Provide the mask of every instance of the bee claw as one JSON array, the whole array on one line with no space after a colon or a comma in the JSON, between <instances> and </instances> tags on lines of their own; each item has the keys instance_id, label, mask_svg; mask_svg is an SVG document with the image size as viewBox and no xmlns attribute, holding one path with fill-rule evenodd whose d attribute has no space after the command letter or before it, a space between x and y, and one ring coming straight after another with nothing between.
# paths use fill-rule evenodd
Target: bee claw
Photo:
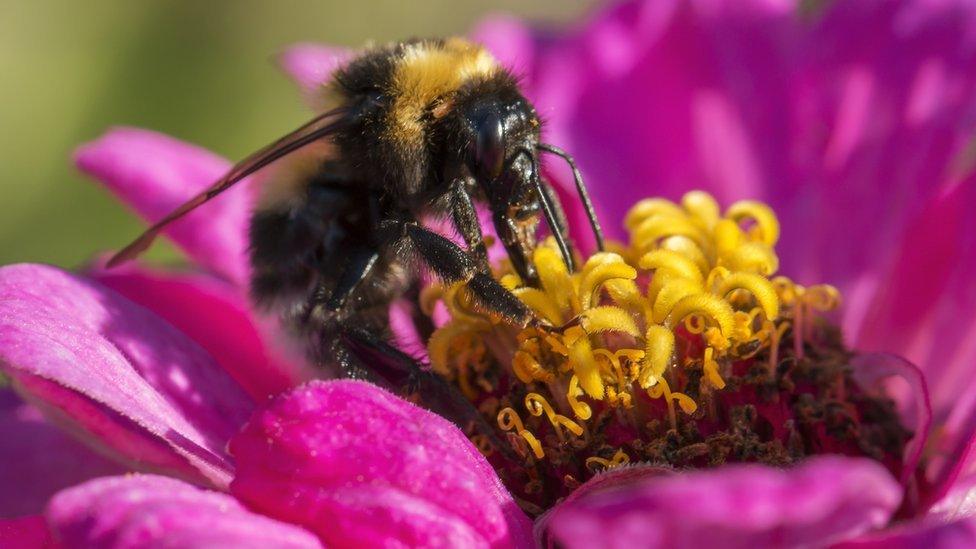
<instances>
[{"instance_id":1,"label":"bee claw","mask_svg":"<svg viewBox=\"0 0 976 549\"><path fill-rule=\"evenodd\" d=\"M546 320L537 318L533 318L529 321L527 326L532 328L551 333L561 334L570 328L581 325L581 316L578 315L561 325L556 326Z\"/></svg>"}]
</instances>

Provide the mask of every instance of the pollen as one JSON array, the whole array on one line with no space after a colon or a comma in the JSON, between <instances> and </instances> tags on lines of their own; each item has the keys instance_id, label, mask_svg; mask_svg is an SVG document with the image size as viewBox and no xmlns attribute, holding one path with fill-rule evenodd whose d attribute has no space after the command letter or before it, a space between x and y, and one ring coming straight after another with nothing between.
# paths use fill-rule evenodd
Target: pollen
<instances>
[{"instance_id":1,"label":"pollen","mask_svg":"<svg viewBox=\"0 0 976 549\"><path fill-rule=\"evenodd\" d=\"M791 362L803 359L806 345L822 335L820 317L840 305L840 292L828 285L804 287L777 273L779 262L775 249L781 229L774 211L759 201L739 201L722 210L711 195L693 190L677 203L656 197L635 203L623 221L630 239L625 243L608 243L607 249L576 263L582 267L570 273L552 239L539 244L532 257L540 283L528 285L504 262L494 275L542 321L542 327L520 328L477 308L462 285L428 287L420 301L429 314L441 303L451 318L433 332L428 343L432 369L457 385L490 422L497 424L509 449L492 448L483 435L472 434L479 449L495 461L514 452L522 463L501 476L525 487L523 506L529 510L538 499L539 484L561 484L554 493L563 493L595 474L639 460L693 461L703 453L722 452L701 442L710 431L726 437L730 431L719 433L721 396L726 391L742 393L746 376L755 387L749 395L782 390L778 372L787 356ZM780 443L775 453L788 454Z\"/></svg>"}]
</instances>

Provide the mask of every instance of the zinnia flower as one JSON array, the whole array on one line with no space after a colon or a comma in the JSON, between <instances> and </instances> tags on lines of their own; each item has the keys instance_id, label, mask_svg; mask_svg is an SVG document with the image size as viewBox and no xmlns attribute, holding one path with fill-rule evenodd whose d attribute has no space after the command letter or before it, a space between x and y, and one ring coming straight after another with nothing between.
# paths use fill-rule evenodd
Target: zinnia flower
<instances>
[{"instance_id":1,"label":"zinnia flower","mask_svg":"<svg viewBox=\"0 0 976 549\"><path fill-rule=\"evenodd\" d=\"M564 495L535 522L535 540L571 546L724 546L853 544L972 545L970 445L976 426L968 371L973 363L976 286L967 278L976 262L972 136L976 118L976 9L954 2L837 2L813 18L797 12L793 2L636 1L615 6L574 31L554 36L505 19L486 23L476 34L504 61L526 74L526 90L549 121L549 140L573 152L581 162L605 226L621 242L641 247L636 228L654 212L625 215L641 198L663 195L694 225L703 219L692 206L708 202L688 189L704 188L725 205L752 198L769 203L782 225L778 242L754 201L747 216L757 230L737 233L729 252L752 244L762 261L744 266L738 284L709 302L725 313L667 323L681 299L706 293L710 281L677 284L672 306L583 315L548 345L571 355L587 344L580 332L602 322L624 332L613 351L637 340L673 337L676 346L699 337L707 348L683 349L658 361L648 344L643 356L608 353L604 364L589 363L593 348L568 363L578 386L548 393L566 396L573 417L554 411L560 405L536 397L502 422L527 459L553 459L555 445L525 423L548 421L568 439L584 414L623 394L592 371L634 360L633 382L656 395L666 422L685 421L699 402L671 387L657 364L687 356L716 395L732 377L709 363L741 349L743 362L753 339L769 351L792 283L775 286L777 310L757 291L776 269L807 286L829 281L844 298L841 325L849 348L900 353L917 363L932 387L931 404L919 370L892 355L863 355L853 360L854 386L843 373L839 386L867 392L883 380L909 433L889 428L881 446L831 446L840 438L819 431L804 439L824 445L787 468L753 464L677 470L658 464L619 466L626 460L611 452L581 465L599 473ZM5 389L0 451L21 469L5 476L0 540L6 545L52 543L67 546L222 545L249 546L392 545L529 546L534 542L526 497L543 480L485 458L455 425L372 385L351 381L307 381L310 369L283 342L274 324L250 309L246 297L245 227L250 190L244 185L172 226L168 234L195 264L194 272L160 271L137 266L107 272L95 266L78 275L35 264L0 269L0 366L13 389L34 407L17 403ZM221 175L229 164L200 149L151 132L121 128L78 150L77 164L152 221ZM648 260L621 248L617 258L600 254L589 264L610 274L610 298L626 297L634 265L643 270L642 299L658 277L660 290L688 265L665 253ZM344 57L338 50L305 44L286 53L282 64L307 89L322 81ZM562 320L581 282L554 267L537 305ZM507 340L523 354L510 364L529 381L555 366L524 334ZM440 319L442 334L479 327L451 288L436 288L454 316ZM855 392L857 418L890 420L890 409ZM461 385L460 356L446 360L433 340L430 359ZM81 451L51 426L65 427L106 457ZM745 320L725 300L744 300L759 309ZM829 333L816 330L782 353L803 354L805 344ZM783 317L794 323L815 318L785 307ZM540 267L549 267L544 244L535 255ZM487 352L470 365L503 361ZM757 395L739 395L747 406L761 404ZM620 330L638 316L646 327ZM577 228L586 226L578 211L569 211ZM505 282L524 295L518 279ZM734 206L723 215L740 220Z\"/></svg>"}]
</instances>

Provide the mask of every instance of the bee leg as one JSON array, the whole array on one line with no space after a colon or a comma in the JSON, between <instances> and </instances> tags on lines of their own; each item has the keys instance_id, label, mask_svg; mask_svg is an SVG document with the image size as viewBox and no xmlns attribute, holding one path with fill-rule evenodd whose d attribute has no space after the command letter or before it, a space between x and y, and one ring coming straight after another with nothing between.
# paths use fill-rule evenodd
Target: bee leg
<instances>
[{"instance_id":1,"label":"bee leg","mask_svg":"<svg viewBox=\"0 0 976 549\"><path fill-rule=\"evenodd\" d=\"M476 261L466 252L448 239L413 222L404 224L404 232L420 256L439 277L446 282L465 282L471 294L481 306L506 318L518 325L525 326L537 320L529 309L517 298L486 272L479 271Z\"/></svg>"},{"instance_id":2,"label":"bee leg","mask_svg":"<svg viewBox=\"0 0 976 549\"><path fill-rule=\"evenodd\" d=\"M523 238L527 241L525 228L519 226L518 222L510 217L507 211L494 211L493 219L496 232L504 247L514 269L523 281L532 286L538 286L539 282L536 270L527 247L523 245ZM533 243L535 239L533 227L531 234L528 235Z\"/></svg>"},{"instance_id":3,"label":"bee leg","mask_svg":"<svg viewBox=\"0 0 976 549\"><path fill-rule=\"evenodd\" d=\"M575 263L569 243L569 238L565 220L565 215L558 199L542 178L538 159L533 157L533 170L535 183L545 217L551 233L555 240L569 272L575 272Z\"/></svg>"},{"instance_id":4,"label":"bee leg","mask_svg":"<svg viewBox=\"0 0 976 549\"><path fill-rule=\"evenodd\" d=\"M451 186L451 202L453 221L468 247L469 253L473 254L480 270L486 273L491 273L482 231L475 207L469 192L469 182L463 179L456 179Z\"/></svg>"},{"instance_id":5,"label":"bee leg","mask_svg":"<svg viewBox=\"0 0 976 549\"><path fill-rule=\"evenodd\" d=\"M472 429L487 436L495 448L508 457L512 450L501 441L495 429L487 422L470 401L444 379L413 357L396 348L380 337L363 328L347 325L341 329L340 340L352 356L367 367L372 379L396 392L417 393L423 406L454 423L465 433Z\"/></svg>"},{"instance_id":6,"label":"bee leg","mask_svg":"<svg viewBox=\"0 0 976 549\"><path fill-rule=\"evenodd\" d=\"M379 258L379 251L362 248L353 252L348 261L333 291L325 303L326 308L332 311L338 311L343 307L350 296L369 275Z\"/></svg>"},{"instance_id":7,"label":"bee leg","mask_svg":"<svg viewBox=\"0 0 976 549\"><path fill-rule=\"evenodd\" d=\"M304 317L307 321L318 307L324 305L326 309L332 312L339 312L352 294L369 275L379 257L379 253L375 250L363 248L353 250L335 286L330 292L321 281L317 284L309 297L305 307Z\"/></svg>"},{"instance_id":8,"label":"bee leg","mask_svg":"<svg viewBox=\"0 0 976 549\"><path fill-rule=\"evenodd\" d=\"M543 180L541 183L542 192L544 192L552 208L556 225L552 230L564 235L568 235L568 225L566 215L561 203L555 190L548 182Z\"/></svg>"}]
</instances>

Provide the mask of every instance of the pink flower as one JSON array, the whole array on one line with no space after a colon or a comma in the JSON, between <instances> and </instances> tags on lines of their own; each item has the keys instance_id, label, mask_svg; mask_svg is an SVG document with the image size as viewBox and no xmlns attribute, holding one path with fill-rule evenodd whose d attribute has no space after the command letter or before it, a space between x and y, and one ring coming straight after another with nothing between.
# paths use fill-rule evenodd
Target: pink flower
<instances>
[{"instance_id":1,"label":"pink flower","mask_svg":"<svg viewBox=\"0 0 976 549\"><path fill-rule=\"evenodd\" d=\"M753 464L677 473L647 466L618 469L592 479L535 523L536 538L569 546L818 545L971 545L976 539L976 523L968 516L973 480L969 456L976 420L968 369L976 356L976 286L966 277L976 262L976 219L965 206L976 203L971 138L976 121L976 9L959 2L838 2L815 19L795 13L794 2L690 0L622 3L566 35L547 35L506 19L483 24L477 35L502 59L525 73L527 90L549 122L549 140L577 155L609 230L637 198L704 187L725 201L748 197L770 201L783 219L782 270L803 280L831 281L847 295L842 324L854 348L901 353L919 364L932 389L932 419L938 427L918 486L909 471L897 480L879 463L862 458L821 455L785 471ZM531 525L484 458L453 424L372 386L354 381L310 382L304 362L282 344L276 327L251 309L246 299L245 226L250 191L243 185L170 227L168 234L194 262L195 272L162 272L139 267L72 274L47 266L22 265L0 268L0 369L27 406L4 388L0 419L5 483L0 505L0 544L243 546L398 545L531 546ZM224 172L228 163L198 148L144 130L118 129L79 150L76 162L148 219L156 219ZM916 462L930 417L924 384L911 366L891 357L867 354L856 367L865 384L905 376L917 393L890 388L901 398L905 419L918 433L903 462ZM288 51L282 63L303 87L315 86L344 57L334 49L308 45ZM100 452L90 454L53 430L63 426ZM890 528L900 507L915 514Z\"/></svg>"}]
</instances>

